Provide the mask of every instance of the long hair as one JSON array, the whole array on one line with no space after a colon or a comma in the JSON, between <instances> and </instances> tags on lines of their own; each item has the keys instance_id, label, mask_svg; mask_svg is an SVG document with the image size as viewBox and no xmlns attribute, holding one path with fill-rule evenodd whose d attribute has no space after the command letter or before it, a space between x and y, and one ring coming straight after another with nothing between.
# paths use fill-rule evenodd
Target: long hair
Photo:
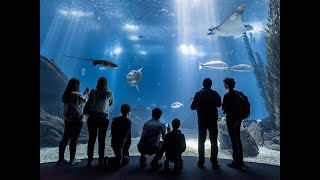
<instances>
[{"instance_id":1,"label":"long hair","mask_svg":"<svg viewBox=\"0 0 320 180\"><path fill-rule=\"evenodd\" d=\"M108 89L107 84L107 79L104 77L100 77L97 83L96 89L101 90L107 90Z\"/></svg>"},{"instance_id":2,"label":"long hair","mask_svg":"<svg viewBox=\"0 0 320 180\"><path fill-rule=\"evenodd\" d=\"M70 79L68 83L66 88L62 97L62 102L65 103L69 102L70 96L72 91L80 92L79 91L80 82L79 79L75 78L71 78L73 79Z\"/></svg>"}]
</instances>

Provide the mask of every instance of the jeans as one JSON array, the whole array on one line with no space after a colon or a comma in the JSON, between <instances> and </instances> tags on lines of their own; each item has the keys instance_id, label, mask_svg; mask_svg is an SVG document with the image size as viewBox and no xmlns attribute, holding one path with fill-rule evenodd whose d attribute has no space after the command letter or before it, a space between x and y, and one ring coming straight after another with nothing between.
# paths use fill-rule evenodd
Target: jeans
<instances>
[{"instance_id":1,"label":"jeans","mask_svg":"<svg viewBox=\"0 0 320 180\"><path fill-rule=\"evenodd\" d=\"M218 153L218 146L217 142L218 132L217 124L210 125L205 125L199 124L198 129L198 144L199 162L200 164L204 164L205 160L205 144L207 133L207 129L209 132L209 134L211 146L211 157L210 159L211 163L218 163L217 159Z\"/></svg>"},{"instance_id":2,"label":"jeans","mask_svg":"<svg viewBox=\"0 0 320 180\"><path fill-rule=\"evenodd\" d=\"M237 121L235 121L227 120L227 124L229 136L232 146L232 152L233 161L236 163L242 163L243 161L243 152L242 143L240 137L240 131L241 123L232 123Z\"/></svg>"},{"instance_id":3,"label":"jeans","mask_svg":"<svg viewBox=\"0 0 320 180\"><path fill-rule=\"evenodd\" d=\"M78 122L68 121L64 121L65 124L63 137L59 145L59 160L63 160L64 158L64 153L67 145L70 139L69 152L70 150L70 160L74 160L75 158L77 141L82 128L83 122L77 121Z\"/></svg>"},{"instance_id":4,"label":"jeans","mask_svg":"<svg viewBox=\"0 0 320 180\"><path fill-rule=\"evenodd\" d=\"M103 118L98 116L89 115L87 122L88 129L89 133L89 138L87 152L88 159L88 163L91 163L93 160L94 147L96 140L97 134L98 136L98 147L99 163L102 163L104 158L105 150L105 142L107 130L109 124L109 120L107 118Z\"/></svg>"}]
</instances>

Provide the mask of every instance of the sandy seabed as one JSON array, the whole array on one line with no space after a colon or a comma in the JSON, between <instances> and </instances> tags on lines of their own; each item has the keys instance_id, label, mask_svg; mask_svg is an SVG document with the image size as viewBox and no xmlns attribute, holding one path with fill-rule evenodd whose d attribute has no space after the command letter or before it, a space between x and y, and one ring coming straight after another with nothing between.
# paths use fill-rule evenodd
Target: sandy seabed
<instances>
[{"instance_id":1,"label":"sandy seabed","mask_svg":"<svg viewBox=\"0 0 320 180\"><path fill-rule=\"evenodd\" d=\"M252 162L268 164L280 166L280 151L271 150L264 147L259 147L259 152L260 152L257 156L253 157L244 157L244 162ZM185 134L186 138L187 149L183 154L183 156L193 156L198 157L197 146L197 129L180 129ZM58 147L51 147L49 148L40 148L40 163L52 162L56 162L58 159ZM78 144L77 148L76 157L78 159L87 159L87 144ZM137 149L137 144L140 138L132 138L130 149L130 156L141 156ZM110 145L111 141L110 136L110 131L108 131L107 134L106 142L105 155L110 156L115 156ZM230 151L226 150L221 150L219 147L218 159L232 159L232 155ZM208 136L205 145L205 153L206 157L210 157L210 142ZM97 147L98 142L96 142L94 153L94 157L97 158L99 153L97 152L98 146ZM67 146L65 153L65 157L68 161L69 157L69 147ZM152 158L147 158L150 159Z\"/></svg>"}]
</instances>

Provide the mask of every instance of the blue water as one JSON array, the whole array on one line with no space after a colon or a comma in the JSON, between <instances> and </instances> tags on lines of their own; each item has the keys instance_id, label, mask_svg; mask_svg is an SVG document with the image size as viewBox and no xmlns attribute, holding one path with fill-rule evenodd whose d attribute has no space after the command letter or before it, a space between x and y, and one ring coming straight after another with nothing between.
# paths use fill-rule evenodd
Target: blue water
<instances>
[{"instance_id":1,"label":"blue water","mask_svg":"<svg viewBox=\"0 0 320 180\"><path fill-rule=\"evenodd\" d=\"M254 52L259 52L266 66L266 56L264 36L268 13L267 0L160 0L67 0L40 0L40 53L54 61L69 78L76 77L81 80L81 92L87 87L94 88L99 77L104 76L108 79L109 89L114 92L115 102L114 109L127 102L133 106L140 104L153 108L152 104L163 108L163 114L173 113L175 116L193 114L189 107L194 93L200 89L204 78L209 77L213 80L213 88L223 97L225 92L222 82L225 77L233 77L236 81L236 89L242 91L248 96L251 103L251 119L262 119L268 116L263 99L259 93L255 76L253 72L235 72L228 70L217 70L206 68L198 70L198 62L204 63L218 58L231 66L242 63L250 64L242 38L207 36L208 28L218 25L238 7L244 2L248 5L244 11L243 18L244 24L250 24L257 30L252 32L256 40L251 46ZM119 69L100 69L89 61L67 58L63 54L86 58L111 60L119 65ZM139 92L127 83L126 76L131 70L136 70L142 68L142 80L139 86ZM196 50L188 49L189 54L185 54L180 50L181 45L191 46ZM170 105L177 101L185 105L178 109L172 109ZM86 69L83 75L81 69ZM116 49L122 49L118 53Z\"/></svg>"}]
</instances>

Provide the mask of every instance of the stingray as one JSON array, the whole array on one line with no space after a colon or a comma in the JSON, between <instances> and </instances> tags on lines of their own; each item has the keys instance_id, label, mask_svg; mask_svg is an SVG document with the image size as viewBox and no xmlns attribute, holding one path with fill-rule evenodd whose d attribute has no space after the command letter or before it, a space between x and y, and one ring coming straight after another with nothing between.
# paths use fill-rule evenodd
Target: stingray
<instances>
[{"instance_id":1,"label":"stingray","mask_svg":"<svg viewBox=\"0 0 320 180\"><path fill-rule=\"evenodd\" d=\"M82 58L73 56L63 55L64 56L72 58L80 59L85 60L92 61L94 66L99 65L105 67L107 67L117 69L118 67L118 65L113 62L109 60L98 60L86 58Z\"/></svg>"},{"instance_id":2,"label":"stingray","mask_svg":"<svg viewBox=\"0 0 320 180\"><path fill-rule=\"evenodd\" d=\"M218 26L208 29L210 31L207 35L226 36L226 37L231 36L236 36L234 37L241 35L245 32L249 30L253 30L253 27L250 25L244 25L242 20L243 16L243 12L245 8L247 5L245 4L243 4L240 6L227 18Z\"/></svg>"}]
</instances>

